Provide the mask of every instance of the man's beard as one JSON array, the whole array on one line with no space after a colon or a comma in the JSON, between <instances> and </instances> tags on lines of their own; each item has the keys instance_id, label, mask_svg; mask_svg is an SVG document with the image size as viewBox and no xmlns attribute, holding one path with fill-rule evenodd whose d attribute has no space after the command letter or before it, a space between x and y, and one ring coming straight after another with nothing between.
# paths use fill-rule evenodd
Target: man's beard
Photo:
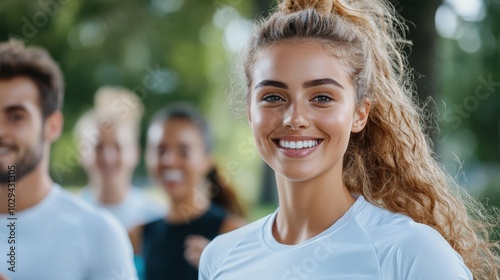
<instances>
[{"instance_id":1,"label":"man's beard","mask_svg":"<svg viewBox=\"0 0 500 280\"><path fill-rule=\"evenodd\" d=\"M19 181L26 175L33 171L37 167L41 161L43 154L43 140L39 139L36 143L34 147L29 147L26 151L16 163L6 163L5 162L6 166L1 166L0 175L0 184L14 183ZM15 169L9 169L8 166L14 166ZM16 146L15 150L19 150Z\"/></svg>"}]
</instances>

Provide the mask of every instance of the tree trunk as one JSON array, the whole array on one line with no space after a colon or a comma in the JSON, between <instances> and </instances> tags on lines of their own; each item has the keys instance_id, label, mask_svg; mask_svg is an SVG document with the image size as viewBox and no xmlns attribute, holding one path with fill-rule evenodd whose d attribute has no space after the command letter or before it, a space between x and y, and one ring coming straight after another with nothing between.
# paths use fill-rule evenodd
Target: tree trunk
<instances>
[{"instance_id":1,"label":"tree trunk","mask_svg":"<svg viewBox=\"0 0 500 280\"><path fill-rule=\"evenodd\" d=\"M434 64L435 59L437 35L434 22L435 13L441 2L433 0L391 0L396 9L406 21L410 29L407 36L413 43L409 55L409 62L412 68L414 68L416 81L416 89L420 100L424 101L430 96L434 97L436 93L436 68Z\"/></svg>"}]
</instances>

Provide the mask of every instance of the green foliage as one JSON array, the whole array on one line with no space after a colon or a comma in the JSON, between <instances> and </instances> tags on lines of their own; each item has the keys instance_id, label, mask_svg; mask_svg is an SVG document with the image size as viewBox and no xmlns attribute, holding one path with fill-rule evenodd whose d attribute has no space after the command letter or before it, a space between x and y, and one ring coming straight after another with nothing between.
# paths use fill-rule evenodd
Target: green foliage
<instances>
[{"instance_id":1,"label":"green foliage","mask_svg":"<svg viewBox=\"0 0 500 280\"><path fill-rule=\"evenodd\" d=\"M483 196L491 197L492 201L497 200L499 196L498 191L491 191L500 188L498 177L500 170L500 115L498 111L500 107L500 70L498 66L500 62L500 32L499 28L500 8L500 2L494 0L480 1L484 5L485 15L484 19L477 21L464 20L458 17L458 26L452 38L442 38L438 43L438 51L435 62L439 75L439 95L434 98L440 115L435 119L439 122L441 130L436 140L441 161L447 166L459 165L462 170L457 171L464 172L463 183L475 194L479 194L487 189ZM473 49L466 51L468 46L478 46L477 50ZM477 33L477 37L470 35Z\"/></svg>"},{"instance_id":2,"label":"green foliage","mask_svg":"<svg viewBox=\"0 0 500 280\"><path fill-rule=\"evenodd\" d=\"M275 1L211 0L171 0L167 1L153 0L136 1L130 0L5 0L0 2L0 42L12 37L23 39L29 45L38 45L46 48L59 63L65 75L66 93L64 109L65 127L63 137L54 144L51 173L57 181L65 185L81 185L85 183L85 175L78 165L75 145L72 140L72 129L79 116L92 105L94 92L102 85L120 85L130 88L139 96L146 106L143 128L157 110L173 101L188 101L197 104L212 121L217 138L216 155L223 174L251 202L257 197L260 171L260 160L253 146L252 136L245 121L236 121L225 105L225 92L230 91L227 66L231 59L223 45L224 29L219 25L231 19L226 12L217 24L213 17L224 7L232 7L248 18L254 18L256 14L264 14ZM461 21L462 26L472 26L478 30L482 41L480 51L471 54L463 52L455 39L439 39L434 63L438 74L438 93L434 98L440 114L436 119L442 130L436 140L441 160L449 166L454 159L453 152L463 161L466 173L474 166L483 171L468 175L470 184L488 185L490 190L500 189L500 181L491 177L500 167L500 93L500 87L495 86L488 96L482 91L484 100L475 95L480 85L485 89L484 80L500 81L500 4L498 0L483 0L487 16L480 22ZM408 1L392 1L400 4L397 8L409 14L416 13ZM427 26L417 27L414 32L435 33ZM138 178L146 176L142 163L136 173ZM426 45L420 41L415 47ZM489 192L497 198L499 194Z\"/></svg>"},{"instance_id":3,"label":"green foliage","mask_svg":"<svg viewBox=\"0 0 500 280\"><path fill-rule=\"evenodd\" d=\"M248 156L247 145L250 134L248 127L245 123L233 121L233 116L224 106L228 81L227 66L227 52L223 46L224 29L216 26L213 19L217 10L227 7L242 14L252 14L252 2L239 0L188 1L184 0L161 1L157 0L139 1L109 0L105 1L67 0L42 0L38 1L24 0L0 1L0 42L12 37L24 40L27 45L36 45L47 49L59 64L65 76L66 87L64 108L65 126L63 136L54 144L52 152L51 174L58 183L77 186L85 184L85 175L78 163L78 154L72 136L72 129L79 116L92 106L94 93L101 85L119 85L131 89L140 97L146 108L143 123L143 135L149 119L156 111L174 101L185 101L195 103L213 122L217 137L217 158L222 171L233 184L243 189L257 190L257 170L259 161L252 143L250 147L251 161ZM147 176L142 163L136 172L138 178ZM144 134L140 139L144 144Z\"/></svg>"}]
</instances>

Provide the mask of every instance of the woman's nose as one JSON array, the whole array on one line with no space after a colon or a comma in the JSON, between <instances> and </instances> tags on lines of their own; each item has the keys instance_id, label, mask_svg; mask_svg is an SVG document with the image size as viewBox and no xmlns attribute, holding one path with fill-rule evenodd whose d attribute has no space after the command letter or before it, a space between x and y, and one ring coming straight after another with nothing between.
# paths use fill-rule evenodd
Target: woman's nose
<instances>
[{"instance_id":1,"label":"woman's nose","mask_svg":"<svg viewBox=\"0 0 500 280\"><path fill-rule=\"evenodd\" d=\"M283 121L283 126L284 126L292 130L299 130L308 128L310 125L308 114L306 109L304 105L298 104L291 104L287 109Z\"/></svg>"}]
</instances>

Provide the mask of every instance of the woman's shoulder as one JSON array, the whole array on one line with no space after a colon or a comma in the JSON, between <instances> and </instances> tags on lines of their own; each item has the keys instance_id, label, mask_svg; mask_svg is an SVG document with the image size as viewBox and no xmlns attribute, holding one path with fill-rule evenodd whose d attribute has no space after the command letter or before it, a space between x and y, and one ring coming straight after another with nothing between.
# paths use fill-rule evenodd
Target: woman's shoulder
<instances>
[{"instance_id":1,"label":"woman's shoulder","mask_svg":"<svg viewBox=\"0 0 500 280\"><path fill-rule=\"evenodd\" d=\"M386 242L393 243L398 240L402 242L407 239L411 239L415 236L430 237L434 238L440 236L437 232L427 225L417 223L407 216L401 213L392 212L384 208L365 200L364 197L360 197L356 203L357 207L350 216L349 220L357 225L354 227L362 231L372 242L375 247L379 243L383 245Z\"/></svg>"},{"instance_id":2,"label":"woman's shoulder","mask_svg":"<svg viewBox=\"0 0 500 280\"><path fill-rule=\"evenodd\" d=\"M229 232L222 234L218 236L211 242L212 246L219 246L221 245L227 248L233 247L242 240L253 236L259 233L259 228L260 230L270 215L265 217L251 223L238 228Z\"/></svg>"},{"instance_id":3,"label":"woman's shoulder","mask_svg":"<svg viewBox=\"0 0 500 280\"><path fill-rule=\"evenodd\" d=\"M395 249L420 252L422 247L428 247L449 249L453 250L446 240L434 229L428 225L416 222L412 218L400 213L395 213L370 203L367 203L366 207L356 217L357 222L363 230L370 238L375 248L384 248L389 247L390 251Z\"/></svg>"},{"instance_id":4,"label":"woman's shoulder","mask_svg":"<svg viewBox=\"0 0 500 280\"><path fill-rule=\"evenodd\" d=\"M254 245L258 244L260 230L264 225L266 221L271 215L265 217L236 229L218 236L208 244L208 245L203 251L201 259L200 269L205 268L212 267L212 268L223 262L230 253L241 244L255 243Z\"/></svg>"},{"instance_id":5,"label":"woman's shoulder","mask_svg":"<svg viewBox=\"0 0 500 280\"><path fill-rule=\"evenodd\" d=\"M398 213L394 213L369 203L357 218L358 222L369 237L380 262L380 266L382 271L400 279L438 279L472 279L470 272L464 264L462 258L436 230L428 225L416 222L408 216Z\"/></svg>"}]
</instances>

